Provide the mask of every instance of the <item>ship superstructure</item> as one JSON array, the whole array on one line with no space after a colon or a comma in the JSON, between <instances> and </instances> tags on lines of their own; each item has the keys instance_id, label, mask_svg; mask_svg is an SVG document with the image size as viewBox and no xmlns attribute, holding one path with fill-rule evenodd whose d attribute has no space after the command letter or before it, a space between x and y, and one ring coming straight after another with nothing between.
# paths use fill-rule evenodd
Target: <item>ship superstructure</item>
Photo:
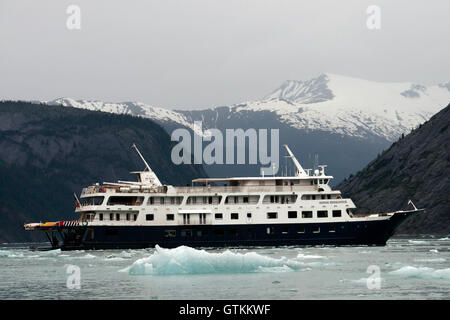
<instances>
[{"instance_id":1,"label":"ship superstructure","mask_svg":"<svg viewBox=\"0 0 450 320\"><path fill-rule=\"evenodd\" d=\"M124 181L97 183L83 189L79 199L75 195L76 201L75 213L79 215L77 220L26 224L25 230L43 230L54 248L69 249L100 249L153 247L157 244L164 247L175 247L181 245L197 247L301 245L384 245L401 222L413 214L424 210L418 209L360 216L351 213L356 207L351 199L342 197L340 191L331 189L330 182L333 177L325 173L325 165L313 171L302 167L289 148L285 146L289 157L295 165L295 174L291 176L213 178L193 179L191 185L185 186L163 185L135 145L133 146L145 165L145 170L132 172L137 175L137 181Z\"/></svg>"}]
</instances>

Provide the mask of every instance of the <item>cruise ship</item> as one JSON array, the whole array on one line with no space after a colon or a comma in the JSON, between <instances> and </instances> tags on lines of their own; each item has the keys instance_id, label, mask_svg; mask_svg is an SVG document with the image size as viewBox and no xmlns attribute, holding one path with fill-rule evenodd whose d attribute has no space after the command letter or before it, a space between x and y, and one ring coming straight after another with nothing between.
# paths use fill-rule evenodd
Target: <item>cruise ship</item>
<instances>
[{"instance_id":1,"label":"cruise ship","mask_svg":"<svg viewBox=\"0 0 450 320\"><path fill-rule=\"evenodd\" d=\"M145 165L145 170L130 172L137 175L137 181L122 181L97 183L83 189L79 198L75 194L77 220L24 224L25 230L37 230L45 233L53 249L69 250L90 249L113 249L144 248L158 246L170 248L182 245L193 247L281 246L302 245L374 245L383 246L405 219L424 210L418 209L409 200L412 210L358 215L352 213L356 207L352 200L342 196L340 192L329 187L333 177L325 173L326 165L318 166L319 170L304 169L288 147L284 146L295 167L295 174L288 176L237 177L227 178L195 178L189 186L163 185L148 164L137 147L133 146Z\"/></svg>"}]
</instances>

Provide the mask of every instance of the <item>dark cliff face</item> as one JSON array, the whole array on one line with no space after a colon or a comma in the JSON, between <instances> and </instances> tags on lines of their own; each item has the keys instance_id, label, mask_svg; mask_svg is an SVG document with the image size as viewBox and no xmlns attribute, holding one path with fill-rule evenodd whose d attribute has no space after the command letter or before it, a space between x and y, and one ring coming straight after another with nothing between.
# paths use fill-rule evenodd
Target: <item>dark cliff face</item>
<instances>
[{"instance_id":1,"label":"dark cliff face","mask_svg":"<svg viewBox=\"0 0 450 320\"><path fill-rule=\"evenodd\" d=\"M75 219L73 193L79 194L82 188L97 182L124 180L136 181L136 177L129 174L130 171L143 170L145 166L131 146L135 142L144 156L163 184L185 185L195 178L207 176L201 165L173 165L170 156L172 147L175 143L170 141L170 136L158 125L151 120L121 115L21 102L0 102L0 242L13 242L45 239L36 233L23 231L23 224L28 222L51 221L66 219Z\"/></svg>"},{"instance_id":2,"label":"dark cliff face","mask_svg":"<svg viewBox=\"0 0 450 320\"><path fill-rule=\"evenodd\" d=\"M445 234L450 233L450 127L450 105L405 137L396 142L361 171L342 182L336 188L341 190L344 195L352 198L361 213L397 210L407 208L407 203L410 198L418 208L426 208L426 213L417 216L406 221L399 229L397 233L420 234L428 233Z\"/></svg>"}]
</instances>

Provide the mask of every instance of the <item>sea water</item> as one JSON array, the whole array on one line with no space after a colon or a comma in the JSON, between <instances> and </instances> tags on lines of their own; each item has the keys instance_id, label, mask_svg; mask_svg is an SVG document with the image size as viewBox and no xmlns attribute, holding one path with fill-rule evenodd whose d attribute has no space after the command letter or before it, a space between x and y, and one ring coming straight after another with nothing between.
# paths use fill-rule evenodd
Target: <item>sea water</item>
<instances>
[{"instance_id":1,"label":"sea water","mask_svg":"<svg viewBox=\"0 0 450 320\"><path fill-rule=\"evenodd\" d=\"M358 246L354 247L315 246L307 247L207 248L196 249L184 246L172 249L158 247L140 250L34 251L29 249L30 244L4 244L0 246L0 299L200 299L204 300L219 299L367 299L450 299L450 237L427 237L418 239L393 238L383 247Z\"/></svg>"}]
</instances>

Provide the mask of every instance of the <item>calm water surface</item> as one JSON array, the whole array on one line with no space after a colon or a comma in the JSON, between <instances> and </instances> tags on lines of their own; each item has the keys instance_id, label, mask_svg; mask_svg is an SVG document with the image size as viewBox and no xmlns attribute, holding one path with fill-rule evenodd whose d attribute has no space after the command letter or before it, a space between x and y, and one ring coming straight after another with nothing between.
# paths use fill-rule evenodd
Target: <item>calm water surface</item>
<instances>
[{"instance_id":1,"label":"calm water surface","mask_svg":"<svg viewBox=\"0 0 450 320\"><path fill-rule=\"evenodd\" d=\"M206 299L430 299L450 299L450 237L428 237L417 239L391 239L385 247L293 247L206 249L199 250L186 247L167 249L78 251L31 251L28 244L5 244L0 246L0 299ZM78 267L80 288L69 288L76 284L76 274L67 273Z\"/></svg>"}]
</instances>

